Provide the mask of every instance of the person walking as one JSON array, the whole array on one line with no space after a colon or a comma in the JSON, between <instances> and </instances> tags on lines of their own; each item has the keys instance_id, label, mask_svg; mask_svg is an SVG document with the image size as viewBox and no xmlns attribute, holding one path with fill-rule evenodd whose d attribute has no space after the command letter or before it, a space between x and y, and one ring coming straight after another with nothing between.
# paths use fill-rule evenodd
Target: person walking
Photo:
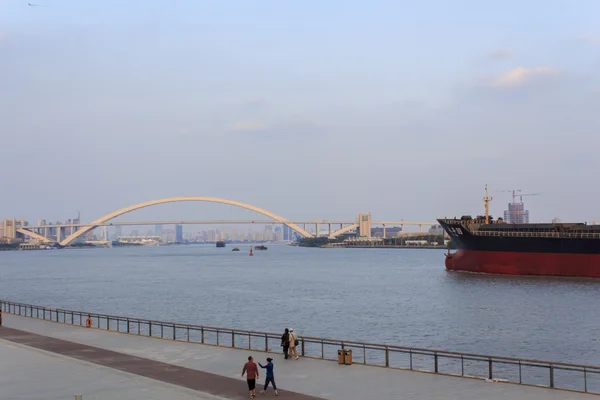
<instances>
[{"instance_id":1,"label":"person walking","mask_svg":"<svg viewBox=\"0 0 600 400\"><path fill-rule=\"evenodd\" d=\"M260 363L258 364L261 368L266 369L266 377L265 381L264 388L260 393L260 394L264 394L266 391L268 387L269 383L271 383L273 387L276 396L278 396L278 393L276 385L274 378L274 365L271 358L266 358L267 364L268 365L264 366Z\"/></svg>"},{"instance_id":2,"label":"person walking","mask_svg":"<svg viewBox=\"0 0 600 400\"><path fill-rule=\"evenodd\" d=\"M295 359L298 360L299 356L298 357L297 347L299 343L298 337L297 335L291 327L289 330L289 355L290 357L294 357L295 355Z\"/></svg>"},{"instance_id":3,"label":"person walking","mask_svg":"<svg viewBox=\"0 0 600 400\"><path fill-rule=\"evenodd\" d=\"M281 338L281 346L283 347L283 351L285 358L285 359L289 359L288 352L290 344L290 338L289 329L285 327L285 330Z\"/></svg>"},{"instance_id":4,"label":"person walking","mask_svg":"<svg viewBox=\"0 0 600 400\"><path fill-rule=\"evenodd\" d=\"M248 362L244 366L242 372L242 378L246 373L247 382L250 395L250 399L255 397L255 389L256 381L259 377L259 373L257 365L254 362L252 356L248 356Z\"/></svg>"}]
</instances>

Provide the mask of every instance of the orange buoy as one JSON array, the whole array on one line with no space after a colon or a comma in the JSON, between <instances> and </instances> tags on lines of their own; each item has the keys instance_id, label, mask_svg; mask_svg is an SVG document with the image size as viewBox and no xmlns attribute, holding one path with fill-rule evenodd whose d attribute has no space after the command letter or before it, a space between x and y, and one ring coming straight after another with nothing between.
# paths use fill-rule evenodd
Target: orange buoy
<instances>
[{"instance_id":1,"label":"orange buoy","mask_svg":"<svg viewBox=\"0 0 600 400\"><path fill-rule=\"evenodd\" d=\"M88 317L85 322L86 327L88 328L92 327L92 322L91 318Z\"/></svg>"},{"instance_id":2,"label":"orange buoy","mask_svg":"<svg viewBox=\"0 0 600 400\"><path fill-rule=\"evenodd\" d=\"M249 256L253 256L252 248L250 248Z\"/></svg>"}]
</instances>

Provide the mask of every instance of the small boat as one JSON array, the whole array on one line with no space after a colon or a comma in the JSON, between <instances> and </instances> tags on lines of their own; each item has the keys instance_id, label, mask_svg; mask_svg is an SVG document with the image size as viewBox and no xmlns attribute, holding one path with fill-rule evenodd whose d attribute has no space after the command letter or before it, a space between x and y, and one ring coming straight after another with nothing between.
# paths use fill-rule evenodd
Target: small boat
<instances>
[{"instance_id":1,"label":"small boat","mask_svg":"<svg viewBox=\"0 0 600 400\"><path fill-rule=\"evenodd\" d=\"M232 251L240 251L240 249L236 247L237 248L233 248Z\"/></svg>"},{"instance_id":2,"label":"small boat","mask_svg":"<svg viewBox=\"0 0 600 400\"><path fill-rule=\"evenodd\" d=\"M267 250L267 247L263 245L258 245L260 246L255 246L254 249L257 250Z\"/></svg>"}]
</instances>

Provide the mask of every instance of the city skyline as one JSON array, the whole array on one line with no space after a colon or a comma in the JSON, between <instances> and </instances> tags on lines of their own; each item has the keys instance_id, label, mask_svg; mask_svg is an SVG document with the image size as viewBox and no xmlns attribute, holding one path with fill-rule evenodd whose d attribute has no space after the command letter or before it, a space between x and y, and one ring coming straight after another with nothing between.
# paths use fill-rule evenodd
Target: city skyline
<instances>
[{"instance_id":1,"label":"city skyline","mask_svg":"<svg viewBox=\"0 0 600 400\"><path fill-rule=\"evenodd\" d=\"M181 1L176 6L157 1L85 3L67 0L45 7L28 7L26 3L4 1L0 6L0 132L6 171L0 203L0 217L57 220L72 218L75 209L87 222L112 210L143 201L179 195L215 196L252 204L291 219L352 219L358 210L367 210L382 220L406 219L432 221L439 217L482 213L482 191L486 183L494 197L490 212L500 217L507 201L493 191L517 187L544 194L527 200L531 221L548 221L557 216L566 221L600 220L600 210L593 202L600 190L592 184L600 162L596 156L600 123L600 32L597 21L600 5L597 1L466 2L429 1L406 3L381 0L284 3L269 0L256 4ZM170 210L157 208L151 211L156 219L169 219ZM180 216L197 212L180 204Z\"/></svg>"}]
</instances>

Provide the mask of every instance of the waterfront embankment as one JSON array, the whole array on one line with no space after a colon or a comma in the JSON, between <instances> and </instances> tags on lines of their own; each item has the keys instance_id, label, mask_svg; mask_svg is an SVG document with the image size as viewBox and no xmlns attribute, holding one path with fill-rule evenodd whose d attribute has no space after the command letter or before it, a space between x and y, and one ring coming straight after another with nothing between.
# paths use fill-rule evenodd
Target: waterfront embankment
<instances>
[{"instance_id":1,"label":"waterfront embankment","mask_svg":"<svg viewBox=\"0 0 600 400\"><path fill-rule=\"evenodd\" d=\"M240 377L241 367L249 354L261 362L268 355L255 350L191 343L179 340L152 338L145 336L117 334L103 329L88 328L5 314L4 326L20 332L0 329L0 355L6 355L6 343L17 343L28 347L11 350L12 358L0 357L0 380L10 381L10 385L3 386L3 393L12 395L6 398L17 398L26 394L27 399L70 398L64 395L66 389L83 394L83 398L122 398L125 391L132 400L158 398L152 393L145 393L156 388L175 400L187 400L191 384L200 399L226 398L231 399L247 399L246 382ZM594 395L551 389L424 373L356 364L346 365L304 357L297 360L285 360L281 354L274 356L276 382L281 390L280 399L301 399L316 398L340 400L369 398L419 400L435 398L449 400L510 400L514 399L577 400L596 399ZM28 372L39 371L36 364L21 364L21 368L15 369L10 360L27 354L31 357L32 349L37 349L34 358L43 360L49 375L54 378L51 385L44 385L45 379L38 381L30 379ZM138 384L134 389L130 380L107 372L107 367L143 378L147 387ZM84 374L89 377L97 375L92 381L104 383L99 385L76 380ZM214 374L214 378L227 384L217 386L207 381L208 374ZM72 375L65 373L78 364L80 373ZM264 379L262 375L256 386L262 385ZM159 381L172 383L167 386L161 385ZM175 389L176 385L186 391L182 392ZM61 396L53 395L60 391Z\"/></svg>"},{"instance_id":2,"label":"waterfront embankment","mask_svg":"<svg viewBox=\"0 0 600 400\"><path fill-rule=\"evenodd\" d=\"M426 372L447 376L484 380L488 382L507 382L575 391L600 393L600 367L544 361L416 348L384 344L364 343L346 340L300 336L299 352L303 359L338 361L346 365L378 366L393 370L404 370ZM162 339L189 344L210 345L235 349L280 354L280 334L244 330L193 325L176 322L159 321L70 310L57 309L0 300L1 309L7 314L14 314L42 324L57 323L63 326L69 325L86 331L95 330L126 333L132 336ZM340 351L345 354L340 361Z\"/></svg>"}]
</instances>

